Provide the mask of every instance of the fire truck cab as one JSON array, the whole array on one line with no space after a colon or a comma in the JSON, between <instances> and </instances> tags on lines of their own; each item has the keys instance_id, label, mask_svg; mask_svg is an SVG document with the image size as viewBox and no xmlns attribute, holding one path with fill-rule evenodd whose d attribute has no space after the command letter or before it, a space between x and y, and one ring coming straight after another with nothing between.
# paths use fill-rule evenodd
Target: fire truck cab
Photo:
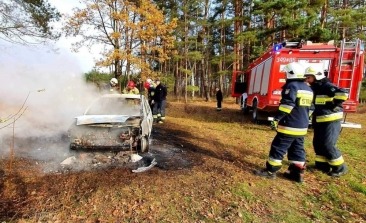
<instances>
[{"instance_id":1,"label":"fire truck cab","mask_svg":"<svg viewBox=\"0 0 366 223\"><path fill-rule=\"evenodd\" d=\"M353 42L342 41L339 48L332 41L325 43L312 43L311 41L291 42L285 42L280 44L276 44L260 57L250 64L246 71L233 71L232 80L232 96L239 99L241 107L244 112L251 110L253 111L252 116L253 121L259 120L259 114L269 114L270 112L277 111L280 101L282 87L286 81L283 67L287 64L293 62L298 62L303 63L305 67L311 65L315 66L324 71L324 73L331 82L349 91L349 98L344 104L344 108L345 112L355 112L359 102L359 96L364 70L364 46L360 39Z\"/></svg>"}]
</instances>

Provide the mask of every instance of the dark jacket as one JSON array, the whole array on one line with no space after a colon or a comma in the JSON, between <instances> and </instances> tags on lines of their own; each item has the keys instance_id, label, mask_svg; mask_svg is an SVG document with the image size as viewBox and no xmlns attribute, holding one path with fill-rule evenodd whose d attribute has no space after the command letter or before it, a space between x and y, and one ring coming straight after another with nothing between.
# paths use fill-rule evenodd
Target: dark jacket
<instances>
[{"instance_id":1,"label":"dark jacket","mask_svg":"<svg viewBox=\"0 0 366 223\"><path fill-rule=\"evenodd\" d=\"M166 100L167 92L167 88L163 85L160 82L160 84L156 86L154 95L152 96L154 101L158 101L157 102L161 101Z\"/></svg>"},{"instance_id":2,"label":"dark jacket","mask_svg":"<svg viewBox=\"0 0 366 223\"><path fill-rule=\"evenodd\" d=\"M306 135L309 123L309 112L312 105L313 98L313 94L312 89L302 80L294 79L292 80L287 80L286 84L282 88L281 99L279 109L274 119L279 121L278 122L277 132L287 135L292 136L302 136Z\"/></svg>"},{"instance_id":3,"label":"dark jacket","mask_svg":"<svg viewBox=\"0 0 366 223\"><path fill-rule=\"evenodd\" d=\"M216 93L216 100L218 101L222 101L223 100L223 96L221 90L218 90Z\"/></svg>"},{"instance_id":4,"label":"dark jacket","mask_svg":"<svg viewBox=\"0 0 366 223\"><path fill-rule=\"evenodd\" d=\"M348 96L348 92L344 89L338 87L331 83L328 78L323 78L323 79L314 83L311 87L314 93L314 102L315 108L313 116L313 121L318 122L325 122L338 121L343 119L343 110L342 103L347 100Z\"/></svg>"},{"instance_id":5,"label":"dark jacket","mask_svg":"<svg viewBox=\"0 0 366 223\"><path fill-rule=\"evenodd\" d=\"M153 86L151 85L148 89L148 99L149 101L153 100L153 98L155 94L155 86Z\"/></svg>"}]
</instances>

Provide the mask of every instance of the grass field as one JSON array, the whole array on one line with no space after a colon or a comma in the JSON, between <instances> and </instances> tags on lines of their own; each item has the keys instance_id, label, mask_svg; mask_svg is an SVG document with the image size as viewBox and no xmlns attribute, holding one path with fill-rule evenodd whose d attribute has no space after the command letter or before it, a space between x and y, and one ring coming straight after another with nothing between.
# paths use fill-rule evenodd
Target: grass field
<instances>
[{"instance_id":1,"label":"grass field","mask_svg":"<svg viewBox=\"0 0 366 223\"><path fill-rule=\"evenodd\" d=\"M366 107L361 107L360 112L356 114L348 114L347 120L363 124L363 129L343 129L338 144L349 167L350 171L348 175L335 179L312 169L314 162L314 154L311 143L312 139L312 129L306 137L307 162L308 168L305 177L305 182L301 184L289 181L280 176L276 180L263 179L252 174L253 170L263 167L268 154L271 142L276 133L266 123L259 125L250 122L250 117L242 114L232 99L225 99L222 112L216 112L214 102L192 101L187 104L169 101L167 112L167 122L154 128L161 138L174 144L181 149L181 153L192 165L180 168L163 168L158 166L147 172L136 174L125 168L111 168L106 170L60 174L44 174L30 160L16 159L10 172L7 159L0 160L0 221L7 222L366 222ZM286 162L280 173L287 168Z\"/></svg>"}]
</instances>

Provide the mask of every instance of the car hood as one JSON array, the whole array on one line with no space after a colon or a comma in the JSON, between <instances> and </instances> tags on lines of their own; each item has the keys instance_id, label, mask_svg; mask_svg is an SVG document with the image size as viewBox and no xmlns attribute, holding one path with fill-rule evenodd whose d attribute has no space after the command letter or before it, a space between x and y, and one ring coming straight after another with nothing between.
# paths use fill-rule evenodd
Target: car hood
<instances>
[{"instance_id":1,"label":"car hood","mask_svg":"<svg viewBox=\"0 0 366 223\"><path fill-rule=\"evenodd\" d=\"M105 123L122 123L126 122L127 119L131 117L136 117L138 116L120 115L82 115L84 116L80 116L76 117L76 125L98 124Z\"/></svg>"}]
</instances>

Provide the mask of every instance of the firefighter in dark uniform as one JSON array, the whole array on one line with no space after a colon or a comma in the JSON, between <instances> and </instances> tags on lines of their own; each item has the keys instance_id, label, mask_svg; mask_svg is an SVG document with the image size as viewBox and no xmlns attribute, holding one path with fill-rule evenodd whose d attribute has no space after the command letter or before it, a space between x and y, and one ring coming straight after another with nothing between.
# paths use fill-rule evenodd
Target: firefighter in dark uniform
<instances>
[{"instance_id":1,"label":"firefighter in dark uniform","mask_svg":"<svg viewBox=\"0 0 366 223\"><path fill-rule=\"evenodd\" d=\"M153 109L154 105L152 103L155 92L155 88L156 86L154 82L149 78L148 78L144 86L146 90L147 88L147 92L148 102L152 111L153 111Z\"/></svg>"},{"instance_id":2,"label":"firefighter in dark uniform","mask_svg":"<svg viewBox=\"0 0 366 223\"><path fill-rule=\"evenodd\" d=\"M305 73L306 81L310 84L314 94L314 101L315 109L313 114L312 123L314 130L313 146L316 154L315 163L315 168L327 173L331 176L338 177L347 173L347 167L340 151L336 146L337 141L341 130L341 121L343 118L343 109L342 104L348 97L348 93L347 91L332 84L325 76L322 72L310 66L306 69Z\"/></svg>"},{"instance_id":3,"label":"firefighter in dark uniform","mask_svg":"<svg viewBox=\"0 0 366 223\"><path fill-rule=\"evenodd\" d=\"M160 79L156 79L155 84L156 82L156 85L152 102L154 104L153 111L153 118L155 123L163 123L165 120L165 111L166 105L167 89L162 83L161 85Z\"/></svg>"},{"instance_id":4,"label":"firefighter in dark uniform","mask_svg":"<svg viewBox=\"0 0 366 223\"><path fill-rule=\"evenodd\" d=\"M282 89L280 105L278 111L270 125L277 130L277 134L272 142L269 154L269 158L266 163L266 168L255 172L257 175L269 178L276 178L276 173L282 166L282 161L286 153L290 164L287 171L285 173L285 177L298 182L302 182L305 166L306 156L304 146L304 137L307 133L309 122L309 113L312 105L313 93L310 87L305 83L304 78L305 67L295 61L286 65L284 68L286 75L286 82Z\"/></svg>"}]
</instances>

